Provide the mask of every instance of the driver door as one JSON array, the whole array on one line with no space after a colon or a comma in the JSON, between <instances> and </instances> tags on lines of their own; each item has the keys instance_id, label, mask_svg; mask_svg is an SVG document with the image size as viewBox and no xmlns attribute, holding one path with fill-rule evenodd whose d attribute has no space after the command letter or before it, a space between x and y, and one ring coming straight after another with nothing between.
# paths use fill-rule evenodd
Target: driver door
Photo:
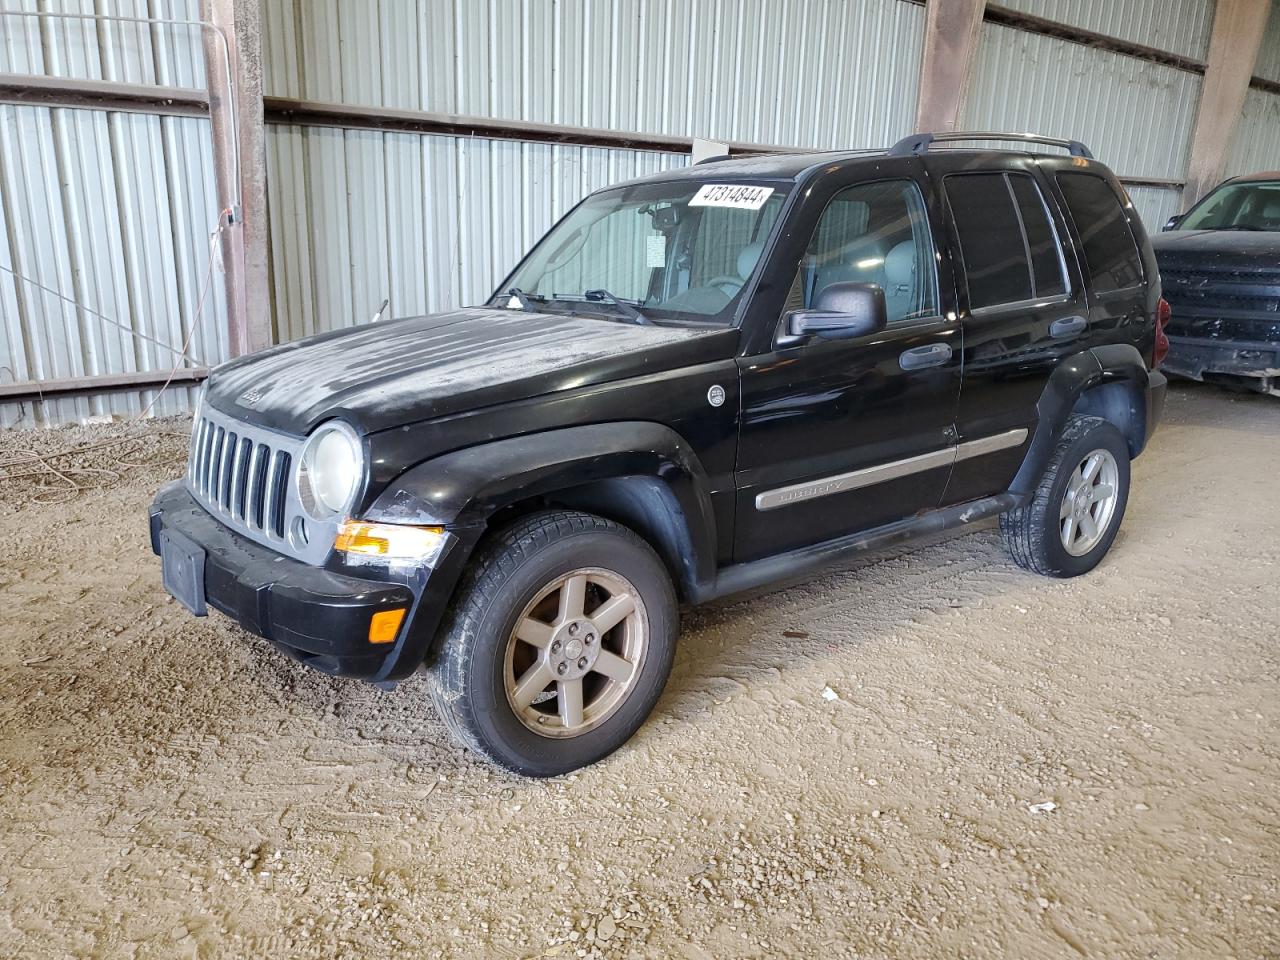
<instances>
[{"instance_id":1,"label":"driver door","mask_svg":"<svg viewBox=\"0 0 1280 960\"><path fill-rule=\"evenodd\" d=\"M782 323L768 353L741 358L742 412L736 482L735 562L744 562L889 523L940 504L955 454L954 423L961 382L961 328L954 315L954 289L940 297L936 250L942 249L927 179L922 174L832 186L793 286L789 306L793 309L812 308L826 284L841 282L877 283L885 289L888 321L884 330L846 340L809 337L790 343Z\"/></svg>"}]
</instances>

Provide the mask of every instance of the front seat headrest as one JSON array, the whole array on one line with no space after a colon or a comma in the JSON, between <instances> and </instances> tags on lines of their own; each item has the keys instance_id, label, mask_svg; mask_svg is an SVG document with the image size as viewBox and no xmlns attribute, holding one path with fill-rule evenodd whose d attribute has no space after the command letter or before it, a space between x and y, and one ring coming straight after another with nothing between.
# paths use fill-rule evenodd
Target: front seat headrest
<instances>
[{"instance_id":1,"label":"front seat headrest","mask_svg":"<svg viewBox=\"0 0 1280 960\"><path fill-rule=\"evenodd\" d=\"M737 273L742 280L747 280L750 276L760 258L764 245L762 240L745 245L741 250L737 259Z\"/></svg>"},{"instance_id":2,"label":"front seat headrest","mask_svg":"<svg viewBox=\"0 0 1280 960\"><path fill-rule=\"evenodd\" d=\"M894 246L888 253L885 258L883 267L889 292L902 287L908 287L913 283L916 266L915 248L912 241L904 241Z\"/></svg>"}]
</instances>

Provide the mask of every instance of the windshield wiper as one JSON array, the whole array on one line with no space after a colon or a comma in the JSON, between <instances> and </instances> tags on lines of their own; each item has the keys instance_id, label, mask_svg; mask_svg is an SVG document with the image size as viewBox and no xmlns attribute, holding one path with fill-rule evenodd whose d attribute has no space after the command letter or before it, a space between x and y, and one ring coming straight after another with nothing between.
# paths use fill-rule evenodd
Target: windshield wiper
<instances>
[{"instance_id":1,"label":"windshield wiper","mask_svg":"<svg viewBox=\"0 0 1280 960\"><path fill-rule=\"evenodd\" d=\"M633 305L618 298L605 289L592 289L584 292L583 296L587 301L606 302L614 306L634 323L641 325L653 325L652 321L643 313Z\"/></svg>"},{"instance_id":2,"label":"windshield wiper","mask_svg":"<svg viewBox=\"0 0 1280 960\"><path fill-rule=\"evenodd\" d=\"M1231 224L1215 228L1222 230L1239 230L1264 232L1264 228L1259 227L1247 224Z\"/></svg>"},{"instance_id":3,"label":"windshield wiper","mask_svg":"<svg viewBox=\"0 0 1280 960\"><path fill-rule=\"evenodd\" d=\"M539 312L529 304L534 302L543 303L549 302L546 296L528 293L518 287L513 286L506 291L507 296L518 301L522 310L530 312ZM510 298L507 305L510 306Z\"/></svg>"}]
</instances>

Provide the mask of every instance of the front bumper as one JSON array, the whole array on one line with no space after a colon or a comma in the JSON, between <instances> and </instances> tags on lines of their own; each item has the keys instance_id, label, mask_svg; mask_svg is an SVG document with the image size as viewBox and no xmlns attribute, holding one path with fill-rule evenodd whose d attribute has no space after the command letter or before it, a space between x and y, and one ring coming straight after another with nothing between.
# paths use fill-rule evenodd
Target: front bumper
<instances>
[{"instance_id":1,"label":"front bumper","mask_svg":"<svg viewBox=\"0 0 1280 960\"><path fill-rule=\"evenodd\" d=\"M357 577L348 572L309 565L275 552L235 533L208 513L178 481L161 488L150 508L151 549L159 556L162 530L172 530L204 551L203 584L207 604L236 620L244 629L268 639L285 653L322 672L380 682L399 680L413 672L426 658L465 559L464 541L453 537L432 570L411 569L394 574L378 569ZM378 644L368 642L370 617L381 610L407 609L395 642Z\"/></svg>"},{"instance_id":2,"label":"front bumper","mask_svg":"<svg viewBox=\"0 0 1280 960\"><path fill-rule=\"evenodd\" d=\"M1196 380L1204 380L1206 374L1212 375L1261 378L1280 378L1280 343L1264 341L1223 340L1208 338L1172 335L1168 336L1171 350L1160 368L1172 374Z\"/></svg>"}]
</instances>

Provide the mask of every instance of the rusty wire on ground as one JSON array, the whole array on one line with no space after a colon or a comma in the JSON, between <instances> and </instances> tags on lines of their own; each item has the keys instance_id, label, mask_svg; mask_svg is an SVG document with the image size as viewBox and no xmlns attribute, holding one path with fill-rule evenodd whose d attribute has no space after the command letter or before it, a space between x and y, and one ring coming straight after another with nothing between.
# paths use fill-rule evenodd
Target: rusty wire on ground
<instances>
[{"instance_id":1,"label":"rusty wire on ground","mask_svg":"<svg viewBox=\"0 0 1280 960\"><path fill-rule=\"evenodd\" d=\"M188 433L166 430L148 432L77 445L49 453L30 448L20 448L0 456L0 504L20 505L25 496L25 503L42 504L70 502L85 493L115 486L131 471L149 468L163 469L167 472L181 467L187 455ZM179 444L169 438L178 438Z\"/></svg>"}]
</instances>

